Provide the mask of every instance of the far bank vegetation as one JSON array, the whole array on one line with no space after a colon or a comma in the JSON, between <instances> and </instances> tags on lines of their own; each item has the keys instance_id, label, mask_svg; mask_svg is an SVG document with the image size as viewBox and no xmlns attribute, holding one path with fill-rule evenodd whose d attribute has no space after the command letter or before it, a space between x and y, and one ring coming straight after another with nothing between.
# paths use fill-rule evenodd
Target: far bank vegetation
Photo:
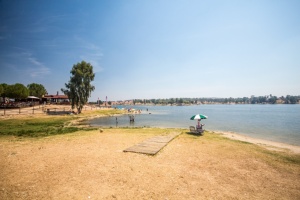
<instances>
[{"instance_id":1,"label":"far bank vegetation","mask_svg":"<svg viewBox=\"0 0 300 200\"><path fill-rule=\"evenodd\" d=\"M227 98L203 97L197 98L177 98L155 99L136 99L120 101L112 101L104 102L100 100L96 102L89 102L94 104L114 106L115 105L163 105L178 106L189 105L212 104L300 104L300 95L296 96L288 95L279 97L271 95L259 96L257 97L253 95L250 97L242 97L235 98L231 97Z\"/></svg>"}]
</instances>

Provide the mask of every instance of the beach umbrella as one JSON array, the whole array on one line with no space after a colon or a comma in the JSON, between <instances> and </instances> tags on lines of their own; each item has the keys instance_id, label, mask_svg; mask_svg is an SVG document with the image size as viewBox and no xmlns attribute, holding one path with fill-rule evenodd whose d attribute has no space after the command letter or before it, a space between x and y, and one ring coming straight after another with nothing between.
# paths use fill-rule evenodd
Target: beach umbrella
<instances>
[{"instance_id":1,"label":"beach umbrella","mask_svg":"<svg viewBox=\"0 0 300 200\"><path fill-rule=\"evenodd\" d=\"M198 126L200 126L200 120L203 119L207 119L208 117L204 115L200 114L195 114L197 115L193 115L190 119L191 120L198 120Z\"/></svg>"},{"instance_id":2,"label":"beach umbrella","mask_svg":"<svg viewBox=\"0 0 300 200\"><path fill-rule=\"evenodd\" d=\"M196 120L207 119L208 117L204 115L200 114L195 114L197 115L193 115L190 119L191 120Z\"/></svg>"}]
</instances>

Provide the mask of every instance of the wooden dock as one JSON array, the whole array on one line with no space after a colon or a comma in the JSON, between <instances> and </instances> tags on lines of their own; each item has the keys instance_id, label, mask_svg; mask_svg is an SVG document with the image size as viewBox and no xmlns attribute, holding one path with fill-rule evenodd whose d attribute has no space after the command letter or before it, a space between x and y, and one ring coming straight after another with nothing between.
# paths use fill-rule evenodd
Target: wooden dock
<instances>
[{"instance_id":1,"label":"wooden dock","mask_svg":"<svg viewBox=\"0 0 300 200\"><path fill-rule=\"evenodd\" d=\"M124 150L124 152L130 152L146 154L153 155L157 154L158 152L172 140L180 134L182 134L177 132L178 133L172 133L168 135L164 136L156 136L148 139L142 142L135 145Z\"/></svg>"}]
</instances>

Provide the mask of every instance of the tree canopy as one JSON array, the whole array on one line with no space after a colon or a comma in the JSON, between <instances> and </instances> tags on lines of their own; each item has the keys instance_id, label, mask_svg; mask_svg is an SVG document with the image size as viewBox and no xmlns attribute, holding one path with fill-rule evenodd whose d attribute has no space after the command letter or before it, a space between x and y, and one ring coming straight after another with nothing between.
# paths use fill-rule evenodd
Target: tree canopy
<instances>
[{"instance_id":1,"label":"tree canopy","mask_svg":"<svg viewBox=\"0 0 300 200\"><path fill-rule=\"evenodd\" d=\"M66 89L62 88L61 90L71 101L72 109L77 108L78 113L81 113L81 111L84 105L88 102L88 98L91 96L91 92L94 91L95 87L90 82L94 80L95 75L93 72L93 66L89 63L82 61L82 62L75 64L70 72L71 76L69 82L65 84Z\"/></svg>"},{"instance_id":2,"label":"tree canopy","mask_svg":"<svg viewBox=\"0 0 300 200\"><path fill-rule=\"evenodd\" d=\"M4 89L1 83L0 85L0 95L1 97L4 92Z\"/></svg>"},{"instance_id":3,"label":"tree canopy","mask_svg":"<svg viewBox=\"0 0 300 200\"><path fill-rule=\"evenodd\" d=\"M8 86L6 83L1 83L0 85L1 89L0 87L0 93L1 97L5 97L6 95L6 90Z\"/></svg>"},{"instance_id":4,"label":"tree canopy","mask_svg":"<svg viewBox=\"0 0 300 200\"><path fill-rule=\"evenodd\" d=\"M42 84L32 83L30 84L28 84L27 87L29 91L29 95L31 96L35 96L40 98L47 93L47 92L43 85Z\"/></svg>"},{"instance_id":5,"label":"tree canopy","mask_svg":"<svg viewBox=\"0 0 300 200\"><path fill-rule=\"evenodd\" d=\"M7 86L4 93L5 93L5 96L10 98L21 99L27 98L29 93L27 88L22 84L18 83L17 83L13 85L7 85Z\"/></svg>"}]
</instances>

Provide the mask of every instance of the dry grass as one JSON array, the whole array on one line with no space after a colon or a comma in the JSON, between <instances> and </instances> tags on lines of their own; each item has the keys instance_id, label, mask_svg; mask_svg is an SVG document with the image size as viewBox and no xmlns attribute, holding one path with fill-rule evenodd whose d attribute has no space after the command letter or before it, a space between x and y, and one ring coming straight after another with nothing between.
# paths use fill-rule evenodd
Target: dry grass
<instances>
[{"instance_id":1,"label":"dry grass","mask_svg":"<svg viewBox=\"0 0 300 200\"><path fill-rule=\"evenodd\" d=\"M187 134L185 130L178 130L184 132L171 142L160 152L155 156L132 153L124 153L123 150L150 137L167 133L174 130L166 129L147 128L149 129L106 129L102 132L96 131L81 131L65 135L61 135L39 138L23 138L3 135L0 139L0 199L300 199L300 155L287 152L274 152L253 144L228 139L216 134L208 133L201 137Z\"/></svg>"}]
</instances>

